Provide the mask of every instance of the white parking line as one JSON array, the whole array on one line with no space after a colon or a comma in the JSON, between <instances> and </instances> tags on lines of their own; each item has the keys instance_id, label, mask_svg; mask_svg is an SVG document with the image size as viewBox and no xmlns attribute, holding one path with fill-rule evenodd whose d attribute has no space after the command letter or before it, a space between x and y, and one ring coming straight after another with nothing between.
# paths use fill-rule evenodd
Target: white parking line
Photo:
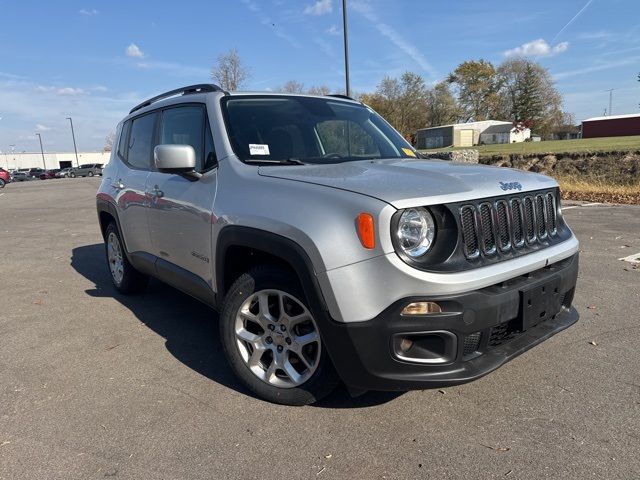
<instances>
[{"instance_id":1,"label":"white parking line","mask_svg":"<svg viewBox=\"0 0 640 480\"><path fill-rule=\"evenodd\" d=\"M4 194L5 193L0 193L0 196L3 196Z\"/></svg>"},{"instance_id":2,"label":"white parking line","mask_svg":"<svg viewBox=\"0 0 640 480\"><path fill-rule=\"evenodd\" d=\"M631 255L627 257L621 258L619 260L628 262L633 263L640 263L640 251L639 253Z\"/></svg>"},{"instance_id":3,"label":"white parking line","mask_svg":"<svg viewBox=\"0 0 640 480\"><path fill-rule=\"evenodd\" d=\"M603 205L603 204L599 202L595 202L593 203L589 203L581 205L584 207L593 206Z\"/></svg>"},{"instance_id":4,"label":"white parking line","mask_svg":"<svg viewBox=\"0 0 640 480\"><path fill-rule=\"evenodd\" d=\"M579 207L577 204L576 206L572 206L562 207L563 212L565 210L567 210L577 208Z\"/></svg>"}]
</instances>

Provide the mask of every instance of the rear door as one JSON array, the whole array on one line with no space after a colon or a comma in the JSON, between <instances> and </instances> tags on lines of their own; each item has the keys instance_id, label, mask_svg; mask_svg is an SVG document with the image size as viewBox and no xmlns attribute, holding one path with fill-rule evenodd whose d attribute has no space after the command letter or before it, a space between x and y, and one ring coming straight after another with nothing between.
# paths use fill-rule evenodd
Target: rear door
<instances>
[{"instance_id":1,"label":"rear door","mask_svg":"<svg viewBox=\"0 0 640 480\"><path fill-rule=\"evenodd\" d=\"M117 173L117 178L113 179L111 186L118 208L118 214L126 247L129 252L146 252L151 253L152 248L148 228L148 209L149 201L146 195L147 179L151 170L153 145L155 141L155 132L159 114L154 111L127 122L123 128L124 143L117 153L124 164Z\"/></svg>"},{"instance_id":2,"label":"rear door","mask_svg":"<svg viewBox=\"0 0 640 480\"><path fill-rule=\"evenodd\" d=\"M162 110L157 144L172 144L191 145L196 153L196 170L204 175L198 181L178 174L163 173L156 171L150 173L147 184L147 193L150 200L149 217L149 227L153 249L153 254L160 258L157 265L157 269L178 267L198 276L211 286L212 278L212 211L217 185L217 160L204 104L183 104ZM172 265L163 264L162 260Z\"/></svg>"}]
</instances>

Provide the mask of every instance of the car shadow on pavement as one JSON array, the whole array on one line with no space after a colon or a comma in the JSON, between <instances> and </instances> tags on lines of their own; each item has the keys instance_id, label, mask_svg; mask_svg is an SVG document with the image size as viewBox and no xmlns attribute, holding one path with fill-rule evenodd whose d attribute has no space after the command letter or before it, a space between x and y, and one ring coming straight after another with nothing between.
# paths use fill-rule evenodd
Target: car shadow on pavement
<instances>
[{"instance_id":1,"label":"car shadow on pavement","mask_svg":"<svg viewBox=\"0 0 640 480\"><path fill-rule=\"evenodd\" d=\"M242 386L230 369L223 354L219 338L217 324L218 315L216 311L185 294L153 278L143 294L128 296L118 293L112 286L104 257L104 244L94 244L73 248L70 266L96 286L86 291L91 297L107 297L114 298L131 311L146 326L165 339L167 350L178 360L191 369L218 383L247 395L255 397L252 393ZM327 397L313 406L324 408L360 408L384 404L398 397L402 392L369 392L353 399L343 386Z\"/></svg>"}]
</instances>

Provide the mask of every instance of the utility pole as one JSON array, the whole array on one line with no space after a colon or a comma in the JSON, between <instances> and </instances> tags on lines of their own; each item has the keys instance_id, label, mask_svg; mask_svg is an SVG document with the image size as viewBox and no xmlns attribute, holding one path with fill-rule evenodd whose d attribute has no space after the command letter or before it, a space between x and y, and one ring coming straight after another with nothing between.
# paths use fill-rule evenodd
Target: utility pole
<instances>
[{"instance_id":1,"label":"utility pole","mask_svg":"<svg viewBox=\"0 0 640 480\"><path fill-rule=\"evenodd\" d=\"M14 154L15 156L15 144L10 144L9 147L11 151L11 153L13 157L15 168L18 169L17 161L16 160Z\"/></svg>"},{"instance_id":2,"label":"utility pole","mask_svg":"<svg viewBox=\"0 0 640 480\"><path fill-rule=\"evenodd\" d=\"M71 117L67 117L67 118L70 122L72 135L74 147L75 156L76 160L76 167L79 167L79 165L77 149L74 131L73 122Z\"/></svg>"},{"instance_id":3,"label":"utility pole","mask_svg":"<svg viewBox=\"0 0 640 480\"><path fill-rule=\"evenodd\" d=\"M41 135L40 133L36 133L36 136L38 136L39 140L42 158L43 164L44 169L46 170L46 165L42 142Z\"/></svg>"},{"instance_id":4,"label":"utility pole","mask_svg":"<svg viewBox=\"0 0 640 480\"><path fill-rule=\"evenodd\" d=\"M345 92L347 96L351 96L350 86L349 69L348 39L348 25L346 4L346 0L342 0L343 20L344 51L345 71Z\"/></svg>"},{"instance_id":5,"label":"utility pole","mask_svg":"<svg viewBox=\"0 0 640 480\"><path fill-rule=\"evenodd\" d=\"M617 90L615 89L609 89L604 91L609 92L609 104L608 115L611 116L612 114L612 107L613 91Z\"/></svg>"}]
</instances>

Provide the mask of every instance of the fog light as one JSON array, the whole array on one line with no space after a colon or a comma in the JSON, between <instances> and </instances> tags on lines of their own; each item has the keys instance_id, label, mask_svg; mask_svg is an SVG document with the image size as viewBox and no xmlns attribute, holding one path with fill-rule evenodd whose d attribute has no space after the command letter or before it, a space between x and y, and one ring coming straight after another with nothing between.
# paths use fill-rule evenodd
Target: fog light
<instances>
[{"instance_id":1,"label":"fog light","mask_svg":"<svg viewBox=\"0 0 640 480\"><path fill-rule=\"evenodd\" d=\"M442 311L441 307L437 303L431 302L414 302L409 304L402 310L401 315L424 315L434 313L441 313Z\"/></svg>"},{"instance_id":2,"label":"fog light","mask_svg":"<svg viewBox=\"0 0 640 480\"><path fill-rule=\"evenodd\" d=\"M402 353L405 353L409 351L413 345L413 341L407 338L403 338L400 342L399 347Z\"/></svg>"}]
</instances>

